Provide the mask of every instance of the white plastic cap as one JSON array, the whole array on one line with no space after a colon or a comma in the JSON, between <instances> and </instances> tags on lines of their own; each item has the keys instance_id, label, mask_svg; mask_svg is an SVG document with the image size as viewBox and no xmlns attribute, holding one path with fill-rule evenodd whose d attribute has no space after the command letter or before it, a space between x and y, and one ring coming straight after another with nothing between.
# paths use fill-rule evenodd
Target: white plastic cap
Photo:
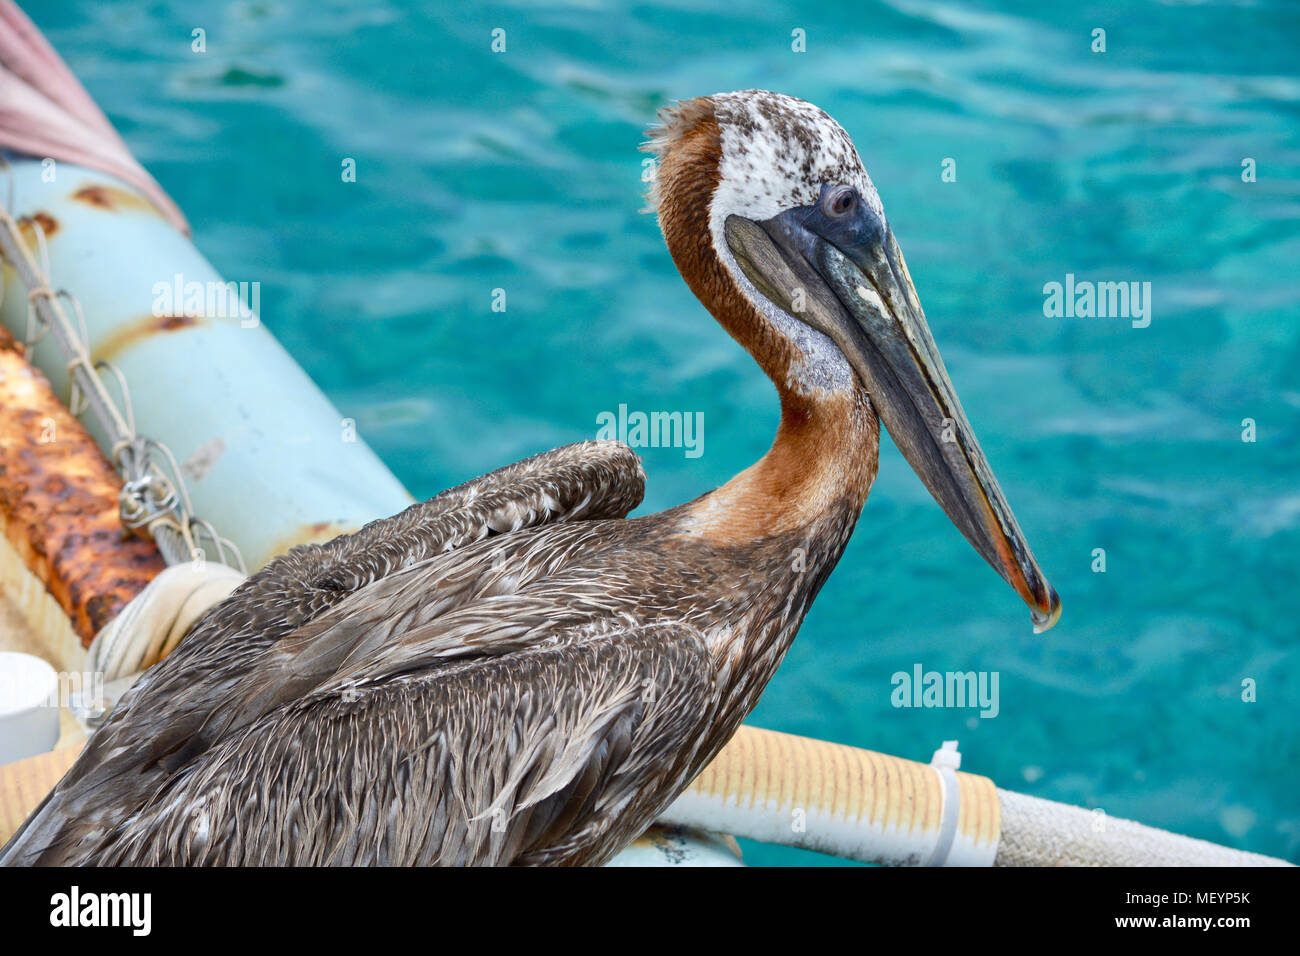
<instances>
[{"instance_id":1,"label":"white plastic cap","mask_svg":"<svg viewBox=\"0 0 1300 956\"><path fill-rule=\"evenodd\" d=\"M13 652L0 652L0 764L51 750L59 737L59 678L53 667L43 660L31 655Z\"/></svg>"}]
</instances>

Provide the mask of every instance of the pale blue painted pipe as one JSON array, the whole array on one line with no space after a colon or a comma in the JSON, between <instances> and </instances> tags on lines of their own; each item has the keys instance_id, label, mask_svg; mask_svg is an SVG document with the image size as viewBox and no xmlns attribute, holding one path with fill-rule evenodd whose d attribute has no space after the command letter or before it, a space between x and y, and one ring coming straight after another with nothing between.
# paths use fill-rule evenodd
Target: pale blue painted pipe
<instances>
[{"instance_id":1,"label":"pale blue painted pipe","mask_svg":"<svg viewBox=\"0 0 1300 956\"><path fill-rule=\"evenodd\" d=\"M54 182L43 182L41 161L12 156L14 217L36 217L47 230L51 288L69 290L82 305L92 358L108 358L124 375L130 388L137 432L167 444L180 464L190 461L199 467L186 481L195 513L240 547L250 572L294 544L324 540L405 508L413 499L255 315L226 307L227 317L210 314L228 303L206 290L224 290L223 279L189 241L133 189L99 172L59 164ZM0 318L21 341L27 332L27 299L11 268L6 270L6 291ZM49 335L32 350L31 357L67 401L68 383L65 360ZM204 290L203 319L185 320L185 302L169 301L179 275L183 297L189 282ZM106 451L105 435L89 413L82 418ZM8 197L8 184L0 171L0 194Z\"/></svg>"}]
</instances>

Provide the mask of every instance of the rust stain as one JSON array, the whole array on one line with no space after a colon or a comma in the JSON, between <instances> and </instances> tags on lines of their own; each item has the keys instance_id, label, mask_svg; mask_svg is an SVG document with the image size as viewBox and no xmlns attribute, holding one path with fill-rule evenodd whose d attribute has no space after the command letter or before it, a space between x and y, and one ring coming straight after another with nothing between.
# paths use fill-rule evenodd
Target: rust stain
<instances>
[{"instance_id":1,"label":"rust stain","mask_svg":"<svg viewBox=\"0 0 1300 956\"><path fill-rule=\"evenodd\" d=\"M152 204L136 193L109 184L91 184L81 188L72 194L72 199L104 211L126 211L147 212L157 216L158 212Z\"/></svg>"},{"instance_id":2,"label":"rust stain","mask_svg":"<svg viewBox=\"0 0 1300 956\"><path fill-rule=\"evenodd\" d=\"M30 569L63 608L84 645L165 567L152 541L125 533L119 520L117 498L122 482L81 423L68 412L41 372L24 362L19 344L7 333L0 335L0 437L0 529Z\"/></svg>"},{"instance_id":3,"label":"rust stain","mask_svg":"<svg viewBox=\"0 0 1300 956\"><path fill-rule=\"evenodd\" d=\"M25 355L25 346L15 338L5 325L0 324L0 351L10 351L15 353L21 357Z\"/></svg>"},{"instance_id":4,"label":"rust stain","mask_svg":"<svg viewBox=\"0 0 1300 956\"><path fill-rule=\"evenodd\" d=\"M39 211L29 217L24 217L18 221L19 230L26 245L34 252L37 248L36 230L33 224L39 225L47 241L53 237L59 230L59 223L52 215L43 211Z\"/></svg>"},{"instance_id":5,"label":"rust stain","mask_svg":"<svg viewBox=\"0 0 1300 956\"><path fill-rule=\"evenodd\" d=\"M112 361L116 356L131 346L155 334L168 333L203 325L203 320L192 316L182 315L166 315L162 316L146 315L119 325L94 351L92 357L94 361L105 360Z\"/></svg>"}]
</instances>

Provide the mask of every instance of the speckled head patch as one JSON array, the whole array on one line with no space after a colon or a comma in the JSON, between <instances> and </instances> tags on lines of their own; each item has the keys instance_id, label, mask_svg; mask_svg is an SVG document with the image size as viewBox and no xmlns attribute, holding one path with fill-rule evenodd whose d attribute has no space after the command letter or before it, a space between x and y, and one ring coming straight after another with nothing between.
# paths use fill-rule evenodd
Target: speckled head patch
<instances>
[{"instance_id":1,"label":"speckled head patch","mask_svg":"<svg viewBox=\"0 0 1300 956\"><path fill-rule=\"evenodd\" d=\"M719 186L714 198L714 217L735 214L762 221L791 208L815 203L824 184L844 184L856 187L865 202L881 216L880 201L848 134L834 119L813 104L785 95L759 89L711 96L722 140Z\"/></svg>"},{"instance_id":2,"label":"speckled head patch","mask_svg":"<svg viewBox=\"0 0 1300 956\"><path fill-rule=\"evenodd\" d=\"M733 213L760 221L793 207L815 203L824 184L845 184L855 186L870 208L883 216L880 200L848 134L833 118L816 106L791 96L763 90L746 90L683 101L661 110L658 126L650 130L646 150L661 154L709 115L716 120L721 138L721 160L711 219L718 221ZM652 208L658 203L653 187L649 198Z\"/></svg>"}]
</instances>

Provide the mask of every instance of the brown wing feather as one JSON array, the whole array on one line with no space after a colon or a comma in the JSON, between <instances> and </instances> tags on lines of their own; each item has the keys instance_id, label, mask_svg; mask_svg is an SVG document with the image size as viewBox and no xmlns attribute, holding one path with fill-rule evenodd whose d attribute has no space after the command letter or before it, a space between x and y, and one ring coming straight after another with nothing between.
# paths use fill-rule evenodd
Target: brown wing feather
<instances>
[{"instance_id":1,"label":"brown wing feather","mask_svg":"<svg viewBox=\"0 0 1300 956\"><path fill-rule=\"evenodd\" d=\"M200 733L220 706L239 694L249 675L274 656L284 639L368 586L440 554L464 548L485 538L550 524L624 517L642 499L645 477L635 452L618 442L584 442L549 451L495 471L326 544L301 547L269 563L203 619L168 658L145 674L123 699L64 778L0 854L0 864L19 857L23 841L48 842L68 820L103 815L141 802L194 752L181 753Z\"/></svg>"},{"instance_id":2,"label":"brown wing feather","mask_svg":"<svg viewBox=\"0 0 1300 956\"><path fill-rule=\"evenodd\" d=\"M468 661L372 682L362 674L334 682L249 724L176 773L136 814L99 833L69 828L39 857L39 863L110 865L437 865L592 864L601 862L639 834L687 782L676 768L704 721L710 687L708 653L701 639L688 628L659 625Z\"/></svg>"}]
</instances>

